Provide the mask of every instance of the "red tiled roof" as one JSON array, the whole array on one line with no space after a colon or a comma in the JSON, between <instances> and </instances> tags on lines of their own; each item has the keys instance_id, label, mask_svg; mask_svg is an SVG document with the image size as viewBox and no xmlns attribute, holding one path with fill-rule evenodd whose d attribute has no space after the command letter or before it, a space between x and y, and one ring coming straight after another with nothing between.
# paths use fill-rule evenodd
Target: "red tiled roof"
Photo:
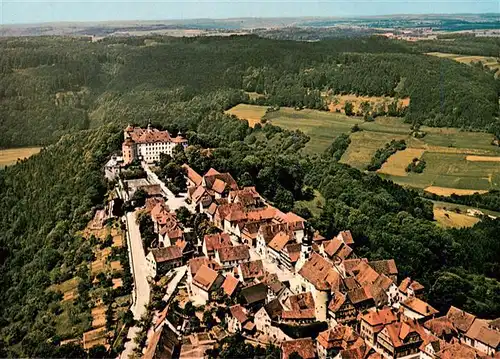
<instances>
[{"instance_id":1,"label":"red tiled roof","mask_svg":"<svg viewBox=\"0 0 500 359\"><path fill-rule=\"evenodd\" d=\"M416 297L411 297L402 302L401 305L402 306L425 317L431 316L438 313L438 311L427 303L423 301Z\"/></svg>"},{"instance_id":2,"label":"red tiled roof","mask_svg":"<svg viewBox=\"0 0 500 359\"><path fill-rule=\"evenodd\" d=\"M205 175L206 176L211 176L216 175L221 173L219 172L213 168L210 168Z\"/></svg>"},{"instance_id":3,"label":"red tiled roof","mask_svg":"<svg viewBox=\"0 0 500 359\"><path fill-rule=\"evenodd\" d=\"M300 275L307 280L317 288L315 289L321 290L338 289L340 285L340 275L334 269L333 265L317 253L312 253L309 259L302 267L299 272Z\"/></svg>"},{"instance_id":4,"label":"red tiled roof","mask_svg":"<svg viewBox=\"0 0 500 359\"><path fill-rule=\"evenodd\" d=\"M205 265L212 269L217 270L221 269L220 268L219 264L212 260L206 257L197 257L189 260L189 269L193 277L194 277L201 266Z\"/></svg>"},{"instance_id":5,"label":"red tiled roof","mask_svg":"<svg viewBox=\"0 0 500 359\"><path fill-rule=\"evenodd\" d=\"M317 338L319 345L326 349L338 348L347 349L351 347L358 340L359 336L351 327L340 325L320 333Z\"/></svg>"},{"instance_id":6,"label":"red tiled roof","mask_svg":"<svg viewBox=\"0 0 500 359\"><path fill-rule=\"evenodd\" d=\"M337 312L342 306L345 302L347 298L347 296L341 292L340 291L336 291L333 293L333 297L329 304L328 309L334 312Z\"/></svg>"},{"instance_id":7,"label":"red tiled roof","mask_svg":"<svg viewBox=\"0 0 500 359\"><path fill-rule=\"evenodd\" d=\"M219 257L222 262L233 261L246 260L250 259L249 248L245 245L237 245L239 246L234 246L221 248L217 249L217 251L219 255Z\"/></svg>"},{"instance_id":8,"label":"red tiled roof","mask_svg":"<svg viewBox=\"0 0 500 359\"><path fill-rule=\"evenodd\" d=\"M230 297L232 296L236 289L239 283L239 282L235 277L230 274L228 274L225 279L222 285L222 287L225 293Z\"/></svg>"},{"instance_id":9,"label":"red tiled roof","mask_svg":"<svg viewBox=\"0 0 500 359\"><path fill-rule=\"evenodd\" d=\"M316 356L316 350L314 342L312 339L308 338L309 339L301 339L286 341L282 342L281 346L282 352L282 359L288 359L292 353L296 352L304 359L314 359Z\"/></svg>"},{"instance_id":10,"label":"red tiled roof","mask_svg":"<svg viewBox=\"0 0 500 359\"><path fill-rule=\"evenodd\" d=\"M193 283L197 283L199 287L207 291L209 291L217 279L219 275L217 272L205 265L202 265L197 272L193 279Z\"/></svg>"},{"instance_id":11,"label":"red tiled roof","mask_svg":"<svg viewBox=\"0 0 500 359\"><path fill-rule=\"evenodd\" d=\"M373 299L369 286L365 286L358 288L354 289L347 292L347 295L349 299L353 304L357 304L368 301L372 301Z\"/></svg>"},{"instance_id":12,"label":"red tiled roof","mask_svg":"<svg viewBox=\"0 0 500 359\"><path fill-rule=\"evenodd\" d=\"M301 245L300 243L292 243L294 244L289 244L285 246L285 250L288 254L291 262L293 264L297 262L300 257L300 253Z\"/></svg>"},{"instance_id":13,"label":"red tiled roof","mask_svg":"<svg viewBox=\"0 0 500 359\"><path fill-rule=\"evenodd\" d=\"M384 274L388 276L393 276L398 274L398 270L395 262L394 259L388 259L390 260L385 260L371 261L368 263L376 272L380 274Z\"/></svg>"},{"instance_id":14,"label":"red tiled roof","mask_svg":"<svg viewBox=\"0 0 500 359\"><path fill-rule=\"evenodd\" d=\"M356 276L356 280L362 285L370 284L374 283L377 279L379 275L372 267L362 260L353 270L353 272Z\"/></svg>"},{"instance_id":15,"label":"red tiled roof","mask_svg":"<svg viewBox=\"0 0 500 359\"><path fill-rule=\"evenodd\" d=\"M383 326L393 322L397 322L397 318L390 307L378 310L374 311L370 311L367 313L361 316L361 320L363 320L373 327L379 326Z\"/></svg>"},{"instance_id":16,"label":"red tiled roof","mask_svg":"<svg viewBox=\"0 0 500 359\"><path fill-rule=\"evenodd\" d=\"M191 181L197 186L201 185L202 181L202 176L199 174L188 165L186 164L185 164L181 166L186 169L187 178Z\"/></svg>"},{"instance_id":17,"label":"red tiled roof","mask_svg":"<svg viewBox=\"0 0 500 359\"><path fill-rule=\"evenodd\" d=\"M344 231L341 231L337 236L338 239L342 240L345 244L349 245L353 245L354 243L354 241L351 232L348 230Z\"/></svg>"},{"instance_id":18,"label":"red tiled roof","mask_svg":"<svg viewBox=\"0 0 500 359\"><path fill-rule=\"evenodd\" d=\"M498 348L500 345L500 331L495 330L488 327L488 321L480 319L476 319L472 324L468 331L465 334L466 337L471 338L482 343L487 345L492 348Z\"/></svg>"},{"instance_id":19,"label":"red tiled roof","mask_svg":"<svg viewBox=\"0 0 500 359\"><path fill-rule=\"evenodd\" d=\"M233 317L239 322L242 324L248 321L248 317L245 312L245 310L241 305L237 304L230 307L230 312Z\"/></svg>"},{"instance_id":20,"label":"red tiled roof","mask_svg":"<svg viewBox=\"0 0 500 359\"><path fill-rule=\"evenodd\" d=\"M254 260L256 261L245 262L240 264L240 266L243 278L245 280L263 277L265 274L264 268L262 260Z\"/></svg>"},{"instance_id":21,"label":"red tiled roof","mask_svg":"<svg viewBox=\"0 0 500 359\"><path fill-rule=\"evenodd\" d=\"M175 260L182 258L182 250L177 246L173 245L168 247L151 249L151 252L154 258L157 263L160 263L168 261Z\"/></svg>"},{"instance_id":22,"label":"red tiled roof","mask_svg":"<svg viewBox=\"0 0 500 359\"><path fill-rule=\"evenodd\" d=\"M457 330L449 318L445 316L441 317L435 318L428 320L424 323L424 327L438 337L442 337L446 335L459 335Z\"/></svg>"},{"instance_id":23,"label":"red tiled roof","mask_svg":"<svg viewBox=\"0 0 500 359\"><path fill-rule=\"evenodd\" d=\"M204 238L205 245L208 252L211 252L221 248L228 247L232 246L232 242L228 233L219 233L217 234L205 235Z\"/></svg>"},{"instance_id":24,"label":"red tiled roof","mask_svg":"<svg viewBox=\"0 0 500 359\"><path fill-rule=\"evenodd\" d=\"M467 332L475 319L475 316L453 306L452 305L446 315L451 321L458 330L462 332Z\"/></svg>"}]
</instances>

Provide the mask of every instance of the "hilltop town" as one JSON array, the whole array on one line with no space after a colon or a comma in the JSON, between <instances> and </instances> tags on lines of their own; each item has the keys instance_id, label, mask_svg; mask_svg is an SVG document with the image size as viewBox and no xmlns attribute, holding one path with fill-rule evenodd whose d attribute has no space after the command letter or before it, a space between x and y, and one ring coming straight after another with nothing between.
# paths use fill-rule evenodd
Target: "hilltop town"
<instances>
[{"instance_id":1,"label":"hilltop town","mask_svg":"<svg viewBox=\"0 0 500 359\"><path fill-rule=\"evenodd\" d=\"M230 338L240 338L242 344L274 350L282 358L360 358L420 358L431 359L500 357L500 320L484 320L453 306L445 313L441 313L424 300L426 288L413 278L399 276L397 263L391 258L371 261L356 254L358 243L347 227L332 238L326 238L298 214L281 211L260 194L255 187L240 187L232 175L212 168L202 175L185 163L178 167L170 161L187 146L187 140L153 128L142 129L129 126L125 129L122 156L114 156L105 167L106 178L117 183L115 203L130 203L121 219L125 222L134 287L132 311L136 320L147 320L146 328L131 327L123 356L133 354L147 358L209 358L222 353L231 358Z\"/></svg>"}]
</instances>

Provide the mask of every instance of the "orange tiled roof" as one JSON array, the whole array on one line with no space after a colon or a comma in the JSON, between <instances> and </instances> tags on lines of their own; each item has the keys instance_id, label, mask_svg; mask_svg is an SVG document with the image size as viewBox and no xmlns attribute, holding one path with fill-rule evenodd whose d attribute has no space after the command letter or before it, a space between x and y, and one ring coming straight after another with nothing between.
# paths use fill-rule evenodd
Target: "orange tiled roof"
<instances>
[{"instance_id":1,"label":"orange tiled roof","mask_svg":"<svg viewBox=\"0 0 500 359\"><path fill-rule=\"evenodd\" d=\"M367 263L363 261L360 261L358 265L353 269L353 273L354 273L357 281L362 285L370 284L374 283L377 279L379 275L371 266Z\"/></svg>"},{"instance_id":2,"label":"orange tiled roof","mask_svg":"<svg viewBox=\"0 0 500 359\"><path fill-rule=\"evenodd\" d=\"M193 277L194 277L201 266L205 265L212 269L217 270L221 269L220 268L219 264L212 260L206 257L197 257L189 260L189 269Z\"/></svg>"},{"instance_id":3,"label":"orange tiled roof","mask_svg":"<svg viewBox=\"0 0 500 359\"><path fill-rule=\"evenodd\" d=\"M204 236L204 240L206 248L208 252L211 252L221 248L232 246L232 242L228 233L218 233L218 234L206 235Z\"/></svg>"},{"instance_id":4,"label":"orange tiled roof","mask_svg":"<svg viewBox=\"0 0 500 359\"><path fill-rule=\"evenodd\" d=\"M316 356L316 350L314 342L312 339L308 338L309 339L299 339L287 341L282 342L281 346L282 352L282 359L288 359L292 353L296 352L304 359L314 359Z\"/></svg>"},{"instance_id":5,"label":"orange tiled roof","mask_svg":"<svg viewBox=\"0 0 500 359\"><path fill-rule=\"evenodd\" d=\"M230 274L228 274L225 279L222 285L222 287L225 293L230 297L233 295L239 283L239 282L235 277Z\"/></svg>"},{"instance_id":6,"label":"orange tiled roof","mask_svg":"<svg viewBox=\"0 0 500 359\"><path fill-rule=\"evenodd\" d=\"M388 276L393 276L398 274L398 270L395 262L394 259L388 259L390 260L385 260L371 261L368 263L376 272L380 274L384 274Z\"/></svg>"},{"instance_id":7,"label":"orange tiled roof","mask_svg":"<svg viewBox=\"0 0 500 359\"><path fill-rule=\"evenodd\" d=\"M393 322L397 322L397 317L393 312L391 308L384 308L379 310L374 311L370 311L367 313L361 316L361 320L363 320L373 327L379 326L383 326Z\"/></svg>"},{"instance_id":8,"label":"orange tiled roof","mask_svg":"<svg viewBox=\"0 0 500 359\"><path fill-rule=\"evenodd\" d=\"M194 284L195 283L199 285L198 286L207 291L209 291L217 279L219 275L216 271L210 268L206 265L202 265L196 273L196 274L193 279Z\"/></svg>"},{"instance_id":9,"label":"orange tiled roof","mask_svg":"<svg viewBox=\"0 0 500 359\"><path fill-rule=\"evenodd\" d=\"M450 319L445 316L441 317L435 318L428 320L424 323L424 327L438 337L442 337L446 335L459 335L457 330Z\"/></svg>"},{"instance_id":10,"label":"orange tiled roof","mask_svg":"<svg viewBox=\"0 0 500 359\"><path fill-rule=\"evenodd\" d=\"M359 336L352 328L348 326L339 325L320 333L317 338L318 343L325 349L339 348L346 349L350 348L358 340Z\"/></svg>"},{"instance_id":11,"label":"orange tiled roof","mask_svg":"<svg viewBox=\"0 0 500 359\"><path fill-rule=\"evenodd\" d=\"M476 319L472 324L468 331L465 334L466 337L471 338L482 343L487 345L492 348L498 348L500 345L500 331L494 329L488 328L488 321L480 319Z\"/></svg>"},{"instance_id":12,"label":"orange tiled roof","mask_svg":"<svg viewBox=\"0 0 500 359\"><path fill-rule=\"evenodd\" d=\"M353 245L354 243L353 236L352 238L352 233L348 230L344 231L339 232L339 233L336 238L337 238L343 241L345 244L349 245Z\"/></svg>"},{"instance_id":13,"label":"orange tiled roof","mask_svg":"<svg viewBox=\"0 0 500 359\"><path fill-rule=\"evenodd\" d=\"M202 176L199 174L187 164L183 164L182 167L186 169L186 173L189 180L190 180L197 186L201 185L202 181Z\"/></svg>"},{"instance_id":14,"label":"orange tiled roof","mask_svg":"<svg viewBox=\"0 0 500 359\"><path fill-rule=\"evenodd\" d=\"M338 289L340 286L340 275L335 270L332 264L325 259L317 253L313 253L309 259L302 267L299 272L300 275L307 280L312 284L319 290L323 290Z\"/></svg>"},{"instance_id":15,"label":"orange tiled roof","mask_svg":"<svg viewBox=\"0 0 500 359\"><path fill-rule=\"evenodd\" d=\"M425 317L431 316L438 313L438 311L427 303L423 301L416 297L411 297L401 303L402 306L407 308Z\"/></svg>"},{"instance_id":16,"label":"orange tiled roof","mask_svg":"<svg viewBox=\"0 0 500 359\"><path fill-rule=\"evenodd\" d=\"M274 237L268 244L268 246L278 252L279 252L288 244L293 240L293 232L285 233L287 232L279 231Z\"/></svg>"},{"instance_id":17,"label":"orange tiled roof","mask_svg":"<svg viewBox=\"0 0 500 359\"><path fill-rule=\"evenodd\" d=\"M342 306L345 302L347 298L347 296L341 292L340 291L336 291L333 293L333 297L329 304L328 309L334 312L337 312Z\"/></svg>"},{"instance_id":18,"label":"orange tiled roof","mask_svg":"<svg viewBox=\"0 0 500 359\"><path fill-rule=\"evenodd\" d=\"M446 315L451 321L458 330L462 332L467 332L472 324L476 317L473 315L455 307L451 306L447 314Z\"/></svg>"}]
</instances>

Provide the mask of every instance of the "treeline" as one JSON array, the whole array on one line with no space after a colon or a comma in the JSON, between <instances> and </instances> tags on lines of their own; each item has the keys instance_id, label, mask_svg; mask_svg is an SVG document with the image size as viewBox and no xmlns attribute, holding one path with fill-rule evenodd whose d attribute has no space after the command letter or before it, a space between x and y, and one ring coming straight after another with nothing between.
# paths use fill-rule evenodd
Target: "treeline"
<instances>
[{"instance_id":1,"label":"treeline","mask_svg":"<svg viewBox=\"0 0 500 359\"><path fill-rule=\"evenodd\" d=\"M256 36L181 38L152 36L147 38L107 38L95 44L88 39L39 37L35 38L8 38L0 40L0 116L4 119L0 123L0 147L45 144L52 143L64 134L108 123L142 122L146 118L167 124L175 120L183 130L195 130L201 116L205 116L215 107L228 107L242 100L241 90L254 91L264 94L266 104L323 109L327 107L321 92L330 90L335 94L351 93L372 96L411 97L406 116L408 121L430 125L492 130L498 111L498 87L492 75L480 69L448 60L417 54L424 51L410 44L375 36L358 39L339 38L317 42L299 42L264 39ZM497 40L467 39L481 48L495 45ZM194 114L183 110L187 104L195 108ZM210 104L202 99L211 96ZM460 44L458 39L450 43Z\"/></svg>"},{"instance_id":2,"label":"treeline","mask_svg":"<svg viewBox=\"0 0 500 359\"><path fill-rule=\"evenodd\" d=\"M381 168L383 164L387 161L389 157L399 151L406 149L406 145L405 140L391 140L391 142L385 144L384 148L377 149L367 167L368 171L375 171Z\"/></svg>"},{"instance_id":3,"label":"treeline","mask_svg":"<svg viewBox=\"0 0 500 359\"><path fill-rule=\"evenodd\" d=\"M477 193L470 195L461 195L451 194L451 196L439 196L439 195L427 192L423 192L425 197L433 200L442 201L470 206L470 207L481 208L500 212L500 191L496 190L491 190L487 193L481 194Z\"/></svg>"},{"instance_id":4,"label":"treeline","mask_svg":"<svg viewBox=\"0 0 500 359\"><path fill-rule=\"evenodd\" d=\"M57 348L56 325L61 309L60 305L61 295L46 289L52 284L57 284L75 276L88 280L87 264L93 259L91 247L77 234L93 216L93 208L102 203L106 189L101 168L109 153L120 148L121 134L117 129L102 127L98 130L81 132L77 135L66 135L56 143L29 159L0 171L0 289L0 357L53 357L62 355L66 350ZM82 288L82 297L76 300L73 316L74 326L84 319L78 314L90 309Z\"/></svg>"}]
</instances>

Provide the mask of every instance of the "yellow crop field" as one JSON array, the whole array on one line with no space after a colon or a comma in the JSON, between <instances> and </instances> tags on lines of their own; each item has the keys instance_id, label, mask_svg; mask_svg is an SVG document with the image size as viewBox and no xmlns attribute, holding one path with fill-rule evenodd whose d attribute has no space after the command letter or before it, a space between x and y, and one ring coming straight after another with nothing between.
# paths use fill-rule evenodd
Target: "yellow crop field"
<instances>
[{"instance_id":1,"label":"yellow crop field","mask_svg":"<svg viewBox=\"0 0 500 359\"><path fill-rule=\"evenodd\" d=\"M452 194L461 195L470 195L475 193L479 193L480 194L488 192L489 191L483 190L474 190L464 189L450 188L434 186L430 186L425 188L425 191L439 195L446 196L451 196Z\"/></svg>"},{"instance_id":2,"label":"yellow crop field","mask_svg":"<svg viewBox=\"0 0 500 359\"><path fill-rule=\"evenodd\" d=\"M492 156L480 156L470 155L465 157L467 161L480 162L500 162L500 157Z\"/></svg>"},{"instance_id":3,"label":"yellow crop field","mask_svg":"<svg viewBox=\"0 0 500 359\"><path fill-rule=\"evenodd\" d=\"M244 104L238 104L238 105L226 111L226 115L227 114L233 115L241 119L248 121L250 127L254 127L256 123L260 123L261 118L266 114L267 106L260 106Z\"/></svg>"},{"instance_id":4,"label":"yellow crop field","mask_svg":"<svg viewBox=\"0 0 500 359\"><path fill-rule=\"evenodd\" d=\"M411 163L414 158L420 159L423 154L424 154L425 150L416 148L406 148L405 150L399 151L394 154L386 161L378 172L390 175L399 176L407 176L408 174L406 171L407 166Z\"/></svg>"},{"instance_id":5,"label":"yellow crop field","mask_svg":"<svg viewBox=\"0 0 500 359\"><path fill-rule=\"evenodd\" d=\"M4 149L0 149L0 168L10 165L15 164L18 159L24 159L29 157L35 154L40 152L41 147L27 147L25 148L18 148Z\"/></svg>"},{"instance_id":6,"label":"yellow crop field","mask_svg":"<svg viewBox=\"0 0 500 359\"><path fill-rule=\"evenodd\" d=\"M452 228L456 228L471 227L481 220L478 218L459 213L442 208L437 208L435 207L433 211L435 220L443 227Z\"/></svg>"}]
</instances>

